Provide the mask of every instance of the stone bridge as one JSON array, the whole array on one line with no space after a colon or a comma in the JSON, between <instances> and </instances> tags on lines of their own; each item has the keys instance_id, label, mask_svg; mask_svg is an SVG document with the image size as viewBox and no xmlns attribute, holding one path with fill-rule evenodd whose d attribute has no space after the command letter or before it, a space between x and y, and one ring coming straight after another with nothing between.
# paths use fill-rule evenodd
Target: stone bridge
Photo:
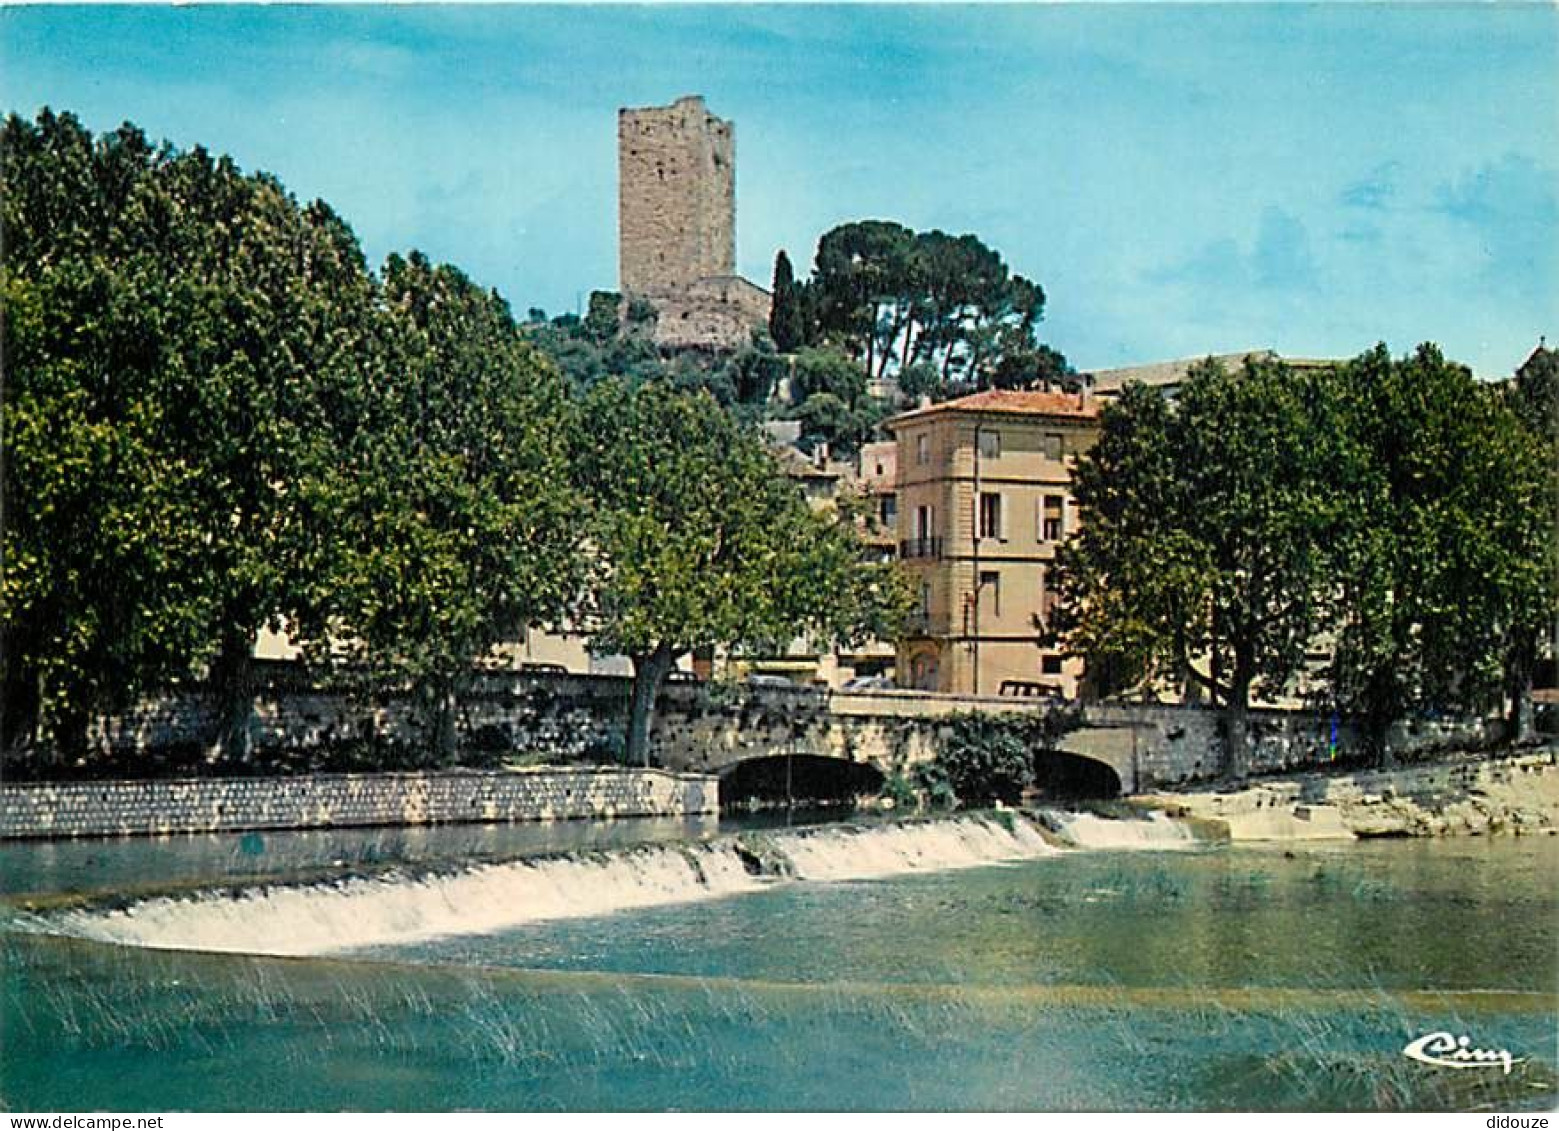
<instances>
[{"instance_id":1,"label":"stone bridge","mask_svg":"<svg viewBox=\"0 0 1559 1131\"><path fill-rule=\"evenodd\" d=\"M736 774L764 776L773 787L781 774L824 774L832 760L841 787L863 792L876 788L884 775L935 758L939 736L951 715L974 712L996 715L1039 715L1059 711L1080 711L1082 724L1062 735L1051 750L1036 751L1040 787L1090 795L1130 793L1219 778L1227 765L1220 713L1210 708L1164 704L1079 706L1051 701L899 691L829 692L813 689L745 688L732 704L712 710L695 705L711 693L686 684L665 703L655 732L661 763L671 769L714 773L729 781ZM1323 766L1359 747L1361 738L1352 721L1306 711L1255 708L1250 712L1251 770L1257 774ZM1419 721L1399 726L1387 740L1397 753L1486 745L1499 737L1499 723L1476 720ZM856 767L847 773L836 767L840 762Z\"/></svg>"},{"instance_id":2,"label":"stone bridge","mask_svg":"<svg viewBox=\"0 0 1559 1131\"><path fill-rule=\"evenodd\" d=\"M660 763L673 770L713 773L742 790L750 786L788 794L800 775L812 789L827 777L841 793L875 792L886 775L934 759L942 732L952 716L971 713L1036 716L1077 710L1076 706L1048 700L968 696L905 691L831 692L807 688L748 688L727 704L701 709L696 704L701 688L670 688L657 719L653 743ZM1054 776L1062 786L1107 794L1133 791L1137 783L1136 759L1141 757L1129 728L1084 726L1039 755L1041 777Z\"/></svg>"}]
</instances>

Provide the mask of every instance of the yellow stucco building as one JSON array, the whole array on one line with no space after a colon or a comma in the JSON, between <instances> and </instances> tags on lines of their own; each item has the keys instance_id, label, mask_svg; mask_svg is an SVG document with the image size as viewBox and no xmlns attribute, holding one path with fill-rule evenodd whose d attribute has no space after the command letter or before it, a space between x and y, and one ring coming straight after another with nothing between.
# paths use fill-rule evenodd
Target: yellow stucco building
<instances>
[{"instance_id":1,"label":"yellow stucco building","mask_svg":"<svg viewBox=\"0 0 1559 1131\"><path fill-rule=\"evenodd\" d=\"M1097 442L1098 406L1089 393L992 390L904 413L886 422L897 443L897 518L900 558L920 590L919 610L897 652L899 686L932 691L987 695L1032 693L1046 688L1074 697L1083 665L1040 646L1041 628L1052 608L1055 549L1079 521L1071 494L1071 470L1076 457Z\"/></svg>"}]
</instances>

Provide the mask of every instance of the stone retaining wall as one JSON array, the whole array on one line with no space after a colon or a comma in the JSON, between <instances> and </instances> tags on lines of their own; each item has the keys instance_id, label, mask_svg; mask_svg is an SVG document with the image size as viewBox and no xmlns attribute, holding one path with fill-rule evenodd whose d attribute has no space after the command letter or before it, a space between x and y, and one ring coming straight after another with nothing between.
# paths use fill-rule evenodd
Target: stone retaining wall
<instances>
[{"instance_id":1,"label":"stone retaining wall","mask_svg":"<svg viewBox=\"0 0 1559 1131\"><path fill-rule=\"evenodd\" d=\"M758 687L690 682L669 682L662 691L650 742L655 764L679 772L716 773L745 760L787 754L806 754L872 763L887 773L933 758L950 716L962 713L1035 714L1059 707L1046 700L942 695L903 691L846 693L799 687ZM456 721L457 744L466 755L482 754L481 765L509 759L543 763L612 762L620 755L632 681L616 675L492 672L476 677L462 695ZM310 685L302 668L279 663L263 665L249 725L254 750L295 753L343 745L414 755L384 764L420 764L425 732L404 696L366 702ZM1060 749L1111 765L1127 792L1220 777L1226 764L1220 712L1207 708L1152 704L1086 706L1081 727L1061 740ZM130 763L142 753L183 748L198 755L215 724L209 700L192 691L154 697L94 728L96 746ZM1326 765L1333 759L1332 719L1309 711L1251 710L1252 773L1262 774ZM1474 750L1499 740L1499 723L1455 720L1406 723L1390 735L1392 751L1404 757L1435 748ZM1360 747L1359 734L1351 719L1338 720L1335 751L1345 756Z\"/></svg>"},{"instance_id":2,"label":"stone retaining wall","mask_svg":"<svg viewBox=\"0 0 1559 1131\"><path fill-rule=\"evenodd\" d=\"M1117 764L1129 763L1135 781L1126 788L1144 789L1219 778L1227 764L1221 712L1208 708L1151 704L1147 705L1089 705L1083 713L1088 728L1069 736L1063 747ZM1257 708L1249 712L1250 772L1256 775L1327 766L1334 757L1352 754L1363 746L1361 730L1353 719L1337 718L1334 744L1333 719L1323 713ZM1387 749L1396 757L1409 758L1442 751L1482 749L1500 741L1504 728L1497 719L1411 720L1394 726L1387 736Z\"/></svg>"},{"instance_id":3,"label":"stone retaining wall","mask_svg":"<svg viewBox=\"0 0 1559 1131\"><path fill-rule=\"evenodd\" d=\"M0 838L133 835L272 829L688 815L718 812L718 781L711 777L654 770L546 769L505 771L311 775L286 778L230 778L23 784L0 785Z\"/></svg>"},{"instance_id":4,"label":"stone retaining wall","mask_svg":"<svg viewBox=\"0 0 1559 1131\"><path fill-rule=\"evenodd\" d=\"M1559 834L1559 747L1502 758L1460 758L1438 763L1340 775L1299 774L1250 784L1242 788L1162 793L1140 797L1138 803L1217 823L1231 840L1305 840L1358 837L1509 834L1513 835Z\"/></svg>"}]
</instances>

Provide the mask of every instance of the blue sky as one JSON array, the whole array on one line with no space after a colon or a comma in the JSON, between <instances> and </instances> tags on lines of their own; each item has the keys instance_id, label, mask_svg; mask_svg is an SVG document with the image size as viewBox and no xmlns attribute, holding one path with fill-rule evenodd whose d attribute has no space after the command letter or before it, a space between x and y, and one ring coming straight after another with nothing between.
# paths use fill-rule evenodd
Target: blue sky
<instances>
[{"instance_id":1,"label":"blue sky","mask_svg":"<svg viewBox=\"0 0 1559 1131\"><path fill-rule=\"evenodd\" d=\"M371 260L415 246L500 290L516 309L573 310L583 293L616 285L615 111L698 92L737 128L738 269L766 286L780 246L804 268L823 230L867 216L979 235L1050 295L1044 336L1083 369L1264 346L1295 356L1351 355L1383 339L1398 353L1427 338L1487 376L1510 373L1543 334L1559 339L1559 8L1547 4L1398 4L769 6L0 8L0 107L29 116L43 105L72 110L97 131L131 119L154 137L229 153L246 169L275 172L300 199L325 198L352 224Z\"/></svg>"}]
</instances>

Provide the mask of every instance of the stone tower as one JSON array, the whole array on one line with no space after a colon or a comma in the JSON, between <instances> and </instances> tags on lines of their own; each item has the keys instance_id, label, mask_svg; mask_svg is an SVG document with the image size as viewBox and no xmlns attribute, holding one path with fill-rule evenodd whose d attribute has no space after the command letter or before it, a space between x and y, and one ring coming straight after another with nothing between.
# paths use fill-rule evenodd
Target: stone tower
<instances>
[{"instance_id":1,"label":"stone tower","mask_svg":"<svg viewBox=\"0 0 1559 1131\"><path fill-rule=\"evenodd\" d=\"M709 114L701 96L686 96L667 107L624 108L618 112L620 289L627 294L651 296L681 291L704 279L733 276L735 258L734 134L732 124Z\"/></svg>"}]
</instances>

